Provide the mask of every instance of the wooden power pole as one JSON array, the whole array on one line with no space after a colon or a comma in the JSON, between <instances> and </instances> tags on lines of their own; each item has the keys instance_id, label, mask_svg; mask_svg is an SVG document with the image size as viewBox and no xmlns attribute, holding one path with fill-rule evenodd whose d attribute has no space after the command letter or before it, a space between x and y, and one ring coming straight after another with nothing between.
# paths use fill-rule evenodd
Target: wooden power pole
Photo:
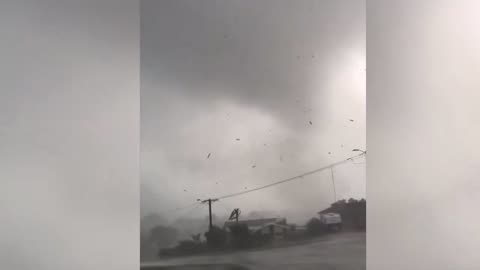
<instances>
[{"instance_id":1,"label":"wooden power pole","mask_svg":"<svg viewBox=\"0 0 480 270\"><path fill-rule=\"evenodd\" d=\"M208 199L201 202L203 203L207 203L208 201L209 209L209 231L212 231L213 226L212 221L212 210L211 206L212 202L214 202L218 200L219 199Z\"/></svg>"}]
</instances>

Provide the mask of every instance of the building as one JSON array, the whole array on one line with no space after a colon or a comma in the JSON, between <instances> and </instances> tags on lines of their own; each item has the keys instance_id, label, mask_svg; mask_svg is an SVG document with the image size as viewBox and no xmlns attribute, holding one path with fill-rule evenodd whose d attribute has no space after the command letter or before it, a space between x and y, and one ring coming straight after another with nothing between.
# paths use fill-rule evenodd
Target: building
<instances>
[{"instance_id":1,"label":"building","mask_svg":"<svg viewBox=\"0 0 480 270\"><path fill-rule=\"evenodd\" d=\"M260 236L268 237L274 240L280 240L285 239L287 233L291 230L291 226L287 225L286 218L265 218L263 219L239 220L238 224L244 224L248 226L249 231L253 234L262 235ZM230 234L230 227L236 225L237 223L236 221L227 221L224 225L225 230Z\"/></svg>"},{"instance_id":2,"label":"building","mask_svg":"<svg viewBox=\"0 0 480 270\"><path fill-rule=\"evenodd\" d=\"M291 229L291 227L285 224L272 223L268 223L266 224L265 224L261 227L255 230L254 233L258 233L263 236L268 236L272 238L272 239L276 241L285 239L288 233Z\"/></svg>"}]
</instances>

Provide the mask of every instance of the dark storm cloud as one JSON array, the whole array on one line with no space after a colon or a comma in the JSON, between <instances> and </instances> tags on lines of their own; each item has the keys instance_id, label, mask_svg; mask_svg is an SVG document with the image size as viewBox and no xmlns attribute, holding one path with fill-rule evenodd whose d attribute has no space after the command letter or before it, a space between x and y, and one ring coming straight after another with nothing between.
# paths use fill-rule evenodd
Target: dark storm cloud
<instances>
[{"instance_id":1,"label":"dark storm cloud","mask_svg":"<svg viewBox=\"0 0 480 270\"><path fill-rule=\"evenodd\" d=\"M181 86L173 90L191 98L204 99L208 101L226 99L243 105L254 106L262 110L266 110L296 128L303 128L308 120L301 122L297 119L313 106L318 119L328 107L328 97L323 97L320 104L310 104L313 93L323 94L324 83L314 84L313 81L326 81L341 64L339 60L345 57L345 51L364 48L364 1L191 1L142 1L142 50L141 55L143 80L154 80L168 86Z\"/></svg>"},{"instance_id":2,"label":"dark storm cloud","mask_svg":"<svg viewBox=\"0 0 480 270\"><path fill-rule=\"evenodd\" d=\"M362 1L181 1L143 1L141 9L141 122L142 212L159 211L194 202L198 197L217 196L247 188L251 188L351 156L351 148L365 148L365 7ZM245 212L275 210L298 213L292 205L304 204L309 216L332 200L330 181L312 181L307 184L294 184L224 202L231 208L240 205ZM338 169L339 192L346 196L364 196L364 176L359 165L350 165L345 169ZM329 179L330 173L309 179ZM342 178L351 183L342 186Z\"/></svg>"}]
</instances>

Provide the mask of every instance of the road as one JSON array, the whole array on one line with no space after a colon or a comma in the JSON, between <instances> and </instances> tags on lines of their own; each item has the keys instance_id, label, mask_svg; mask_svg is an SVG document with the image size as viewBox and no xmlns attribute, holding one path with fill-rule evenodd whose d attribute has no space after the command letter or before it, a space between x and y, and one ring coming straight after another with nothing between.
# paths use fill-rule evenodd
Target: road
<instances>
[{"instance_id":1,"label":"road","mask_svg":"<svg viewBox=\"0 0 480 270\"><path fill-rule=\"evenodd\" d=\"M252 270L294 270L320 270L324 269L329 270L362 270L366 269L366 240L365 233L341 233L321 238L307 244L265 250L249 251L242 251L229 254L215 255L207 255L170 259L141 265L170 265L231 263L245 266Z\"/></svg>"}]
</instances>

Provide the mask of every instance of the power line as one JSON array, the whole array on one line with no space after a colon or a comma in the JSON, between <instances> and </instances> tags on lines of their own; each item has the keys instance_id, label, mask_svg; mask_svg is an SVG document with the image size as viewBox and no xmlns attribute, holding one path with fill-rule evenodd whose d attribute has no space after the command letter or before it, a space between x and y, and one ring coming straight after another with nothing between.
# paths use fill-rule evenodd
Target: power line
<instances>
[{"instance_id":1,"label":"power line","mask_svg":"<svg viewBox=\"0 0 480 270\"><path fill-rule=\"evenodd\" d=\"M343 160L337 162L305 173L292 177L282 180L266 185L251 189L239 192L221 196L216 198L217 200L238 196L256 191L274 186L285 183L291 181L303 178L305 176L311 175L327 169L332 168L334 167L353 160L361 156L366 155L366 152L362 152L361 154L351 157L347 159Z\"/></svg>"}]
</instances>

